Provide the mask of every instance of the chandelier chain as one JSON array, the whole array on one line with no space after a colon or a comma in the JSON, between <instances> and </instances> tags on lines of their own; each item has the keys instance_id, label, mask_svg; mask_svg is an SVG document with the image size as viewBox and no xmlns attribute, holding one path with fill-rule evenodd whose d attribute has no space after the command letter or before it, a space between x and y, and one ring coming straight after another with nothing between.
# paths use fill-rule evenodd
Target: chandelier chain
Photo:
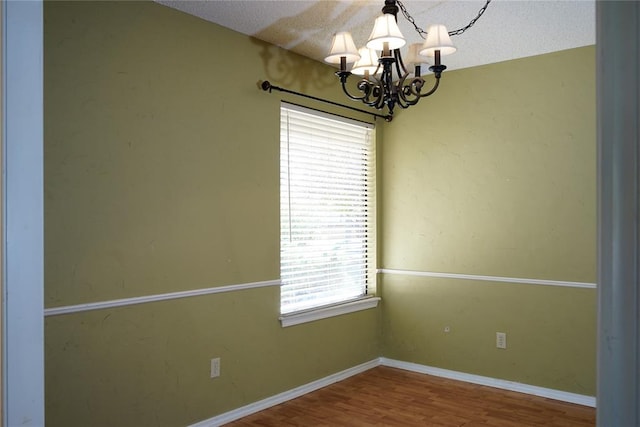
<instances>
[{"instance_id":1,"label":"chandelier chain","mask_svg":"<svg viewBox=\"0 0 640 427\"><path fill-rule=\"evenodd\" d=\"M460 35L473 26L479 18L483 15L487 8L489 4L492 0L487 0L483 6L479 11L475 17L465 26L456 30L449 31L448 35L453 36ZM404 5L400 0L397 0L396 2L405 18L413 25L416 31L423 39L426 38L427 32L418 26L415 21L413 17L409 14Z\"/></svg>"}]
</instances>

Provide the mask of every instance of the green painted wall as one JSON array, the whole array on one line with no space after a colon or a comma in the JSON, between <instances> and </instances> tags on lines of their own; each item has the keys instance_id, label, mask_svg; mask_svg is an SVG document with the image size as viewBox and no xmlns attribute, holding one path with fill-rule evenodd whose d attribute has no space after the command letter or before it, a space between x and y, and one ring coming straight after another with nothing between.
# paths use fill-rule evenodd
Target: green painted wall
<instances>
[{"instance_id":1,"label":"green painted wall","mask_svg":"<svg viewBox=\"0 0 640 427\"><path fill-rule=\"evenodd\" d=\"M263 78L281 86L342 100L331 68L152 2L45 2L45 306L53 307L275 279L279 277L279 96L260 91L256 83ZM279 323L279 288L271 287L45 318L47 426L176 426L200 421L379 357L380 310L375 309L283 329ZM209 358L221 356L221 378L209 379ZM309 77L324 76L312 85ZM279 72L286 63L288 73Z\"/></svg>"},{"instance_id":2,"label":"green painted wall","mask_svg":"<svg viewBox=\"0 0 640 427\"><path fill-rule=\"evenodd\" d=\"M383 268L422 271L585 282L596 281L596 217L595 50L594 46L446 73L438 92L414 108L404 111L384 130L384 143L381 152L381 263ZM383 303L383 353L386 357L594 396L595 392L596 290L386 275L380 280ZM496 331L507 332L508 350L495 349ZM451 326L451 333L444 333L444 326Z\"/></svg>"},{"instance_id":3,"label":"green painted wall","mask_svg":"<svg viewBox=\"0 0 640 427\"><path fill-rule=\"evenodd\" d=\"M45 2L45 306L52 307L274 279L278 277L279 94L267 94L256 88L259 80L345 102L329 67L151 2ZM384 275L380 277L384 307L284 329L278 324L278 289L271 287L46 318L46 417L49 426L103 426L182 425L202 420L381 356L585 394L595 394L595 290ZM444 74L440 92L378 128L380 264L385 268L595 282L595 137L594 48L590 47ZM209 379L209 359L222 357L222 377ZM494 349L495 331L508 332L508 350Z\"/></svg>"}]
</instances>

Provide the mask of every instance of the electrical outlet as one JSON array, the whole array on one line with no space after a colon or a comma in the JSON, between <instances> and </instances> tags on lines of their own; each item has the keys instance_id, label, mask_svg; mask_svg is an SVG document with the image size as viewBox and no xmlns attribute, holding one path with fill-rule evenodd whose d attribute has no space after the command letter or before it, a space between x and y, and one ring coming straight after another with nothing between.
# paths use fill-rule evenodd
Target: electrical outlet
<instances>
[{"instance_id":1,"label":"electrical outlet","mask_svg":"<svg viewBox=\"0 0 640 427\"><path fill-rule=\"evenodd\" d=\"M211 378L215 378L220 376L220 359L218 356L217 358L213 358L211 359L210 372L210 376Z\"/></svg>"},{"instance_id":2,"label":"electrical outlet","mask_svg":"<svg viewBox=\"0 0 640 427\"><path fill-rule=\"evenodd\" d=\"M506 333L502 332L496 332L496 347L501 349L505 349L507 348L506 337Z\"/></svg>"}]
</instances>

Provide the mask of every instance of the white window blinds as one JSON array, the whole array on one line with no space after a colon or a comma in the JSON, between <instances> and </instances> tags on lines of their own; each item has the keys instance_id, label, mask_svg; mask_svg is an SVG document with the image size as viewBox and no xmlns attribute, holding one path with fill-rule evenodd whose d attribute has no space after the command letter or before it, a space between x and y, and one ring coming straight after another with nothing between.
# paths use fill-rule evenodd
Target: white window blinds
<instances>
[{"instance_id":1,"label":"white window blinds","mask_svg":"<svg viewBox=\"0 0 640 427\"><path fill-rule=\"evenodd\" d=\"M373 126L288 104L282 103L281 112L280 201L281 205L281 313L285 314L347 301L366 295L368 278L375 263L375 159Z\"/></svg>"}]
</instances>

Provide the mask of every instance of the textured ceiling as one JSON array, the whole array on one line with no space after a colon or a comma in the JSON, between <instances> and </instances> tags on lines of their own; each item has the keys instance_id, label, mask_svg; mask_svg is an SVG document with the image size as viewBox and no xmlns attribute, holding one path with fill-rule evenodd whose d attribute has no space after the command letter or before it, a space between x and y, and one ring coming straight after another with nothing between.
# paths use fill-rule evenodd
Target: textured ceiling
<instances>
[{"instance_id":1,"label":"textured ceiling","mask_svg":"<svg viewBox=\"0 0 640 427\"><path fill-rule=\"evenodd\" d=\"M330 0L311 1L227 0L156 0L157 2L320 61L326 56L333 33L342 30L351 31L358 47L365 45L375 18L384 4L383 0L336 1ZM449 69L458 69L595 44L595 0L583 0L542 1L536 0L492 0L484 14L473 27L463 34L452 38L459 51L442 59ZM463 27L475 17L485 0L457 0L439 1L403 0L404 6L423 30L433 23L444 23L450 31ZM408 43L423 41L414 29L400 14L397 20Z\"/></svg>"}]
</instances>

